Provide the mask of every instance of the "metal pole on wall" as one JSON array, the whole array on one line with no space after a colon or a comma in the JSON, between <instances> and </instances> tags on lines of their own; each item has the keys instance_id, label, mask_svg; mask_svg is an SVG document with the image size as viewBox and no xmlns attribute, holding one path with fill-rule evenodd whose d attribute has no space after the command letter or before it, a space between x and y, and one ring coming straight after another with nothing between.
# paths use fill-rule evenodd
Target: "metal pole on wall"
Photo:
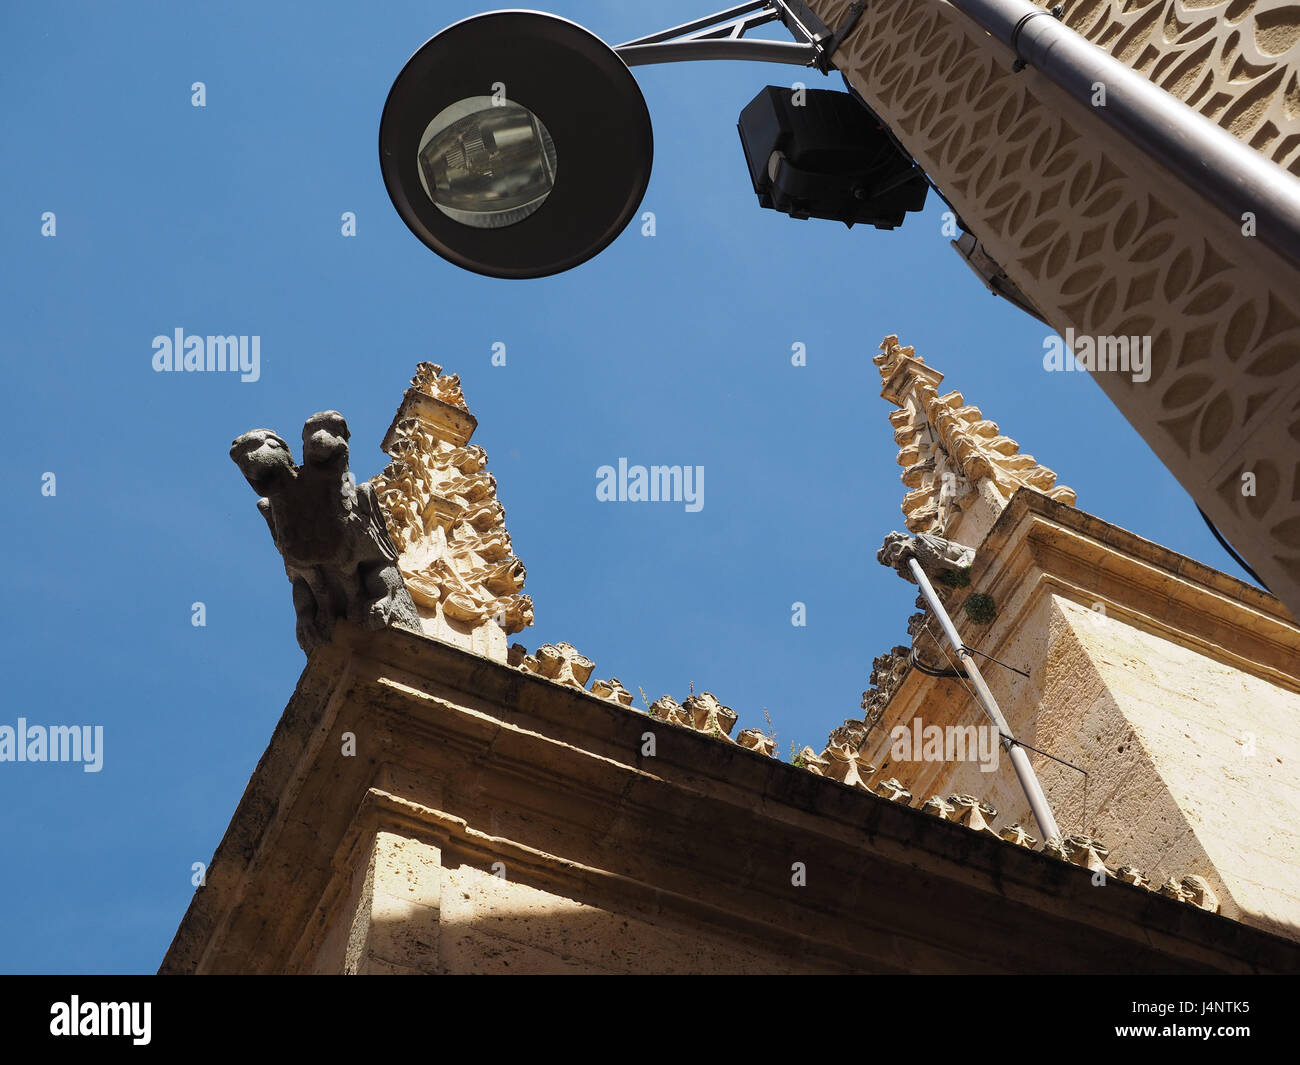
<instances>
[{"instance_id":1,"label":"metal pole on wall","mask_svg":"<svg viewBox=\"0 0 1300 1065\"><path fill-rule=\"evenodd\" d=\"M1061 839L1061 834L1037 777L1024 750L1013 737L1009 726L986 683L972 654L966 647L917 559L913 556L907 560L910 570L948 639L961 659L985 712L998 730L1001 744L1008 753L1036 820L1047 841Z\"/></svg>"}]
</instances>

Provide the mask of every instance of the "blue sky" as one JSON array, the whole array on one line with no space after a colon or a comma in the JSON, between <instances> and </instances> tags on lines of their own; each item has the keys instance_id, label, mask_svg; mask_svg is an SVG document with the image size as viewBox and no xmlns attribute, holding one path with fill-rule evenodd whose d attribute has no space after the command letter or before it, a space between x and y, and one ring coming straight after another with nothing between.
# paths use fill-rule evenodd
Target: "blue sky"
<instances>
[{"instance_id":1,"label":"blue sky","mask_svg":"<svg viewBox=\"0 0 1300 1065\"><path fill-rule=\"evenodd\" d=\"M78 765L0 763L1 972L154 972L191 897L191 863L209 861L305 662L295 642L289 587L249 488L226 454L234 435L264 425L295 441L308 414L336 407L349 419L356 476L371 477L386 464L378 445L417 361L433 360L460 374L535 603L536 626L514 638L530 647L567 639L635 692L684 698L691 682L739 711L740 727L761 726L768 707L783 756L792 740L820 749L829 729L857 713L873 657L902 641L915 590L873 561L883 534L902 525L896 451L871 356L893 331L1078 493L1081 508L1235 575L1186 495L1086 375L1042 372L1044 326L988 294L946 245L937 197L896 232L787 218L756 206L735 127L737 113L765 83L840 88L839 79L770 64L700 63L637 68L655 126L656 167L642 208L656 213L655 237L632 226L598 258L560 277L514 283L460 272L425 249L398 219L383 190L376 149L379 115L392 80L411 53L439 28L483 8L460 3L274 5L10 5L0 37L0 262L3 266L6 462L4 700L0 721L104 726L104 769L85 774ZM152 372L152 338L176 330L261 336L261 378ZM628 461L705 467L705 506L596 502L596 469ZM695 0L652 5L560 1L550 7L615 43L706 13ZM356 212L357 237L340 236L342 212ZM192 82L206 83L206 108L191 107ZM807 627L791 626L793 602L806 603ZM192 602L206 604L206 627L191 625ZM45 211L56 213L57 236L40 235ZM806 345L807 366L791 366L793 343ZM42 495L43 473L56 474L57 495ZM496 342L506 344L506 366L490 365Z\"/></svg>"}]
</instances>

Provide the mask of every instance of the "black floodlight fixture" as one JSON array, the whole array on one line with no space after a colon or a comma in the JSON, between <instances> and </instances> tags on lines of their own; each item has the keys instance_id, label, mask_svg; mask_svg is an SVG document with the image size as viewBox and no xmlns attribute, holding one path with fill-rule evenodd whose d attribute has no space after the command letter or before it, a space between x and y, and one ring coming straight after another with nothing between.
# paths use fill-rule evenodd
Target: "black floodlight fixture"
<instances>
[{"instance_id":1,"label":"black floodlight fixture","mask_svg":"<svg viewBox=\"0 0 1300 1065\"><path fill-rule=\"evenodd\" d=\"M387 191L404 222L424 244L452 263L477 273L504 278L539 278L575 267L604 249L635 215L648 183L654 149L649 113L637 83L623 60L602 40L571 21L541 12L510 10L478 15L454 24L426 42L405 65L390 90L381 120L379 142L381 168Z\"/></svg>"},{"instance_id":2,"label":"black floodlight fixture","mask_svg":"<svg viewBox=\"0 0 1300 1065\"><path fill-rule=\"evenodd\" d=\"M860 101L846 92L766 86L741 112L738 128L755 193L761 205L800 219L818 218L873 225L878 229L893 229L902 223L906 212L922 210L929 186L923 173L896 145L882 125Z\"/></svg>"}]
</instances>

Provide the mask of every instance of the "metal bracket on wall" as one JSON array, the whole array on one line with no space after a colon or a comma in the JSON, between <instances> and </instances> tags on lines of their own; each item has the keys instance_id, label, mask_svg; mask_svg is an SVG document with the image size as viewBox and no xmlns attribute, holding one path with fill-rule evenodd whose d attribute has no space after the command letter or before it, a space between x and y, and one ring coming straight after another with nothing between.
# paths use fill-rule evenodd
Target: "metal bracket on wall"
<instances>
[{"instance_id":1,"label":"metal bracket on wall","mask_svg":"<svg viewBox=\"0 0 1300 1065\"><path fill-rule=\"evenodd\" d=\"M627 42L613 49L630 66L697 60L741 60L775 62L815 68L827 74L831 68L831 57L858 20L865 6L865 0L855 0L842 27L833 33L802 0L754 0L704 17ZM752 30L779 20L795 38L794 42L745 39L745 35Z\"/></svg>"}]
</instances>

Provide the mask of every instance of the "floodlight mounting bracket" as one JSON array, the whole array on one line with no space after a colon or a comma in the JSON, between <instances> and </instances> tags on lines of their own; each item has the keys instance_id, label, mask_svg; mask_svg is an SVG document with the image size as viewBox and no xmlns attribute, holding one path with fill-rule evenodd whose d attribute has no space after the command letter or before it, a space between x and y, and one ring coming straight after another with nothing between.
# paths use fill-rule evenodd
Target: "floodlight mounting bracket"
<instances>
[{"instance_id":1,"label":"floodlight mounting bracket","mask_svg":"<svg viewBox=\"0 0 1300 1065\"><path fill-rule=\"evenodd\" d=\"M865 6L865 0L855 0L839 30L831 31L803 0L753 0L727 9L617 46L614 50L628 66L703 60L733 60L775 62L814 68L825 74L831 70L834 52L856 24ZM777 21L783 23L796 40L792 42L746 39L744 35L755 28Z\"/></svg>"}]
</instances>

